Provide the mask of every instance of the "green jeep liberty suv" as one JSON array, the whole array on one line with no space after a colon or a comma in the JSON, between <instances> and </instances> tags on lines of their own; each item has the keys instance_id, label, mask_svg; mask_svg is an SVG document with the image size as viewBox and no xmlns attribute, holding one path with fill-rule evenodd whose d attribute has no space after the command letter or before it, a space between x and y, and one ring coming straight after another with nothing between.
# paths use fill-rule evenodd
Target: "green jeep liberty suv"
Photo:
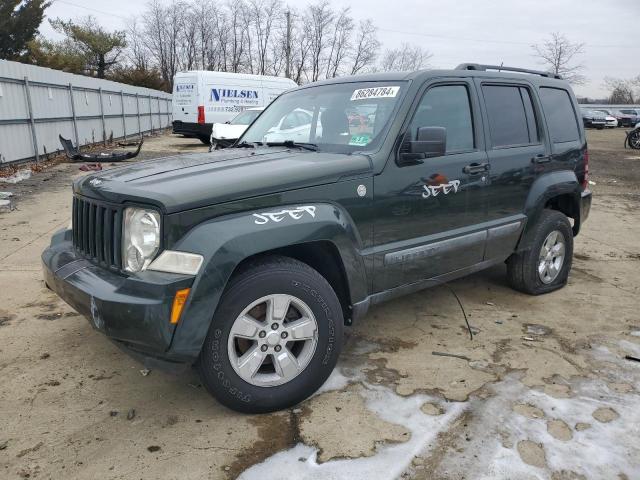
<instances>
[{"instance_id":1,"label":"green jeep liberty suv","mask_svg":"<svg viewBox=\"0 0 640 480\"><path fill-rule=\"evenodd\" d=\"M365 315L371 305L506 262L508 281L517 290L535 295L565 286L572 262L573 240L590 211L591 193L588 189L588 150L577 103L568 83L547 73L466 63L453 70L371 74L316 82L282 94L262 112L232 148L135 163L82 177L73 184L73 229L57 232L42 256L46 284L108 337L149 366L177 370L194 364L208 390L223 404L241 412L266 412L290 407L312 394L331 374L341 349L344 326Z\"/></svg>"}]
</instances>

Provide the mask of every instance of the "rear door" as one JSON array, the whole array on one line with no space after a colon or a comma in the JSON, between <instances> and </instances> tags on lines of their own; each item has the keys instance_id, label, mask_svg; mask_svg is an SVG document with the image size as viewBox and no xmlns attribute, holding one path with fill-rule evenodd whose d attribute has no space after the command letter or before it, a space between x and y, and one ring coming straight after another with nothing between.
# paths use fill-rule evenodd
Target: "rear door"
<instances>
[{"instance_id":1,"label":"rear door","mask_svg":"<svg viewBox=\"0 0 640 480\"><path fill-rule=\"evenodd\" d=\"M173 120L188 123L197 123L198 89L198 79L196 74L190 75L178 74L175 78L172 97L173 115Z\"/></svg>"},{"instance_id":2,"label":"rear door","mask_svg":"<svg viewBox=\"0 0 640 480\"><path fill-rule=\"evenodd\" d=\"M549 147L541 134L540 110L531 86L525 82L502 83L476 79L484 105L485 135L489 160L491 166L489 178L487 222L498 227L489 230L485 260L508 256L512 252L524 224L524 209L526 200L532 184L536 177L544 172L551 160Z\"/></svg>"}]
</instances>

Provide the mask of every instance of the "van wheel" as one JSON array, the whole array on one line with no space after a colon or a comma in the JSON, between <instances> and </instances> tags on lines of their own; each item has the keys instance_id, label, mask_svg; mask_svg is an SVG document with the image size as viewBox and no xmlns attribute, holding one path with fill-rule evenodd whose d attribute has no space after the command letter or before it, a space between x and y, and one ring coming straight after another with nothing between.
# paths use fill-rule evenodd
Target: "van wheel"
<instances>
[{"instance_id":1,"label":"van wheel","mask_svg":"<svg viewBox=\"0 0 640 480\"><path fill-rule=\"evenodd\" d=\"M222 404L236 411L247 413L264 413L288 408L302 401L318 389L330 375L337 361L342 346L343 324L342 308L335 293L324 277L306 264L287 257L275 256L258 260L233 277L219 304L196 366L206 387Z\"/></svg>"},{"instance_id":2,"label":"van wheel","mask_svg":"<svg viewBox=\"0 0 640 480\"><path fill-rule=\"evenodd\" d=\"M560 212L546 209L541 214L533 233L534 239L532 248L526 251L513 254L507 261L507 277L509 285L516 290L533 295L537 295L550 292L563 287L567 282L572 263L573 247L573 233L568 218Z\"/></svg>"}]
</instances>

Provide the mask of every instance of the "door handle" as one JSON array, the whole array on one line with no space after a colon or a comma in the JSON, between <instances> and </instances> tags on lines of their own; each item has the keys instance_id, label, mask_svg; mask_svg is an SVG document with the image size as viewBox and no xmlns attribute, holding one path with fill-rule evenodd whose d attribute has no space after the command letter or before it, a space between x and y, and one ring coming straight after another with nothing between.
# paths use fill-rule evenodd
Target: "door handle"
<instances>
[{"instance_id":1,"label":"door handle","mask_svg":"<svg viewBox=\"0 0 640 480\"><path fill-rule=\"evenodd\" d=\"M464 173L468 174L472 174L485 172L489 170L490 166L490 164L485 162L486 163L473 163L464 167L462 169Z\"/></svg>"},{"instance_id":2,"label":"door handle","mask_svg":"<svg viewBox=\"0 0 640 480\"><path fill-rule=\"evenodd\" d=\"M545 163L549 163L552 159L551 155L547 155L539 154L537 155L531 159L532 163L536 163L538 164Z\"/></svg>"}]
</instances>

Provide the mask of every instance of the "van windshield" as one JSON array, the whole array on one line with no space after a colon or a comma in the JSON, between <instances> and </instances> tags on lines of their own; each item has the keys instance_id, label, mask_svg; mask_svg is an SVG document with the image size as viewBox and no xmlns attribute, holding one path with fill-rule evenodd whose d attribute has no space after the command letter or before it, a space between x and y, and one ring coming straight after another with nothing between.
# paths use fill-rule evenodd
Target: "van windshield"
<instances>
[{"instance_id":1,"label":"van windshield","mask_svg":"<svg viewBox=\"0 0 640 480\"><path fill-rule=\"evenodd\" d=\"M383 139L401 97L406 89L406 82L400 81L391 82L362 82L322 85L295 90L278 97L249 128L240 139L238 143L278 144L291 142L316 145L318 150L340 153L375 149Z\"/></svg>"}]
</instances>

